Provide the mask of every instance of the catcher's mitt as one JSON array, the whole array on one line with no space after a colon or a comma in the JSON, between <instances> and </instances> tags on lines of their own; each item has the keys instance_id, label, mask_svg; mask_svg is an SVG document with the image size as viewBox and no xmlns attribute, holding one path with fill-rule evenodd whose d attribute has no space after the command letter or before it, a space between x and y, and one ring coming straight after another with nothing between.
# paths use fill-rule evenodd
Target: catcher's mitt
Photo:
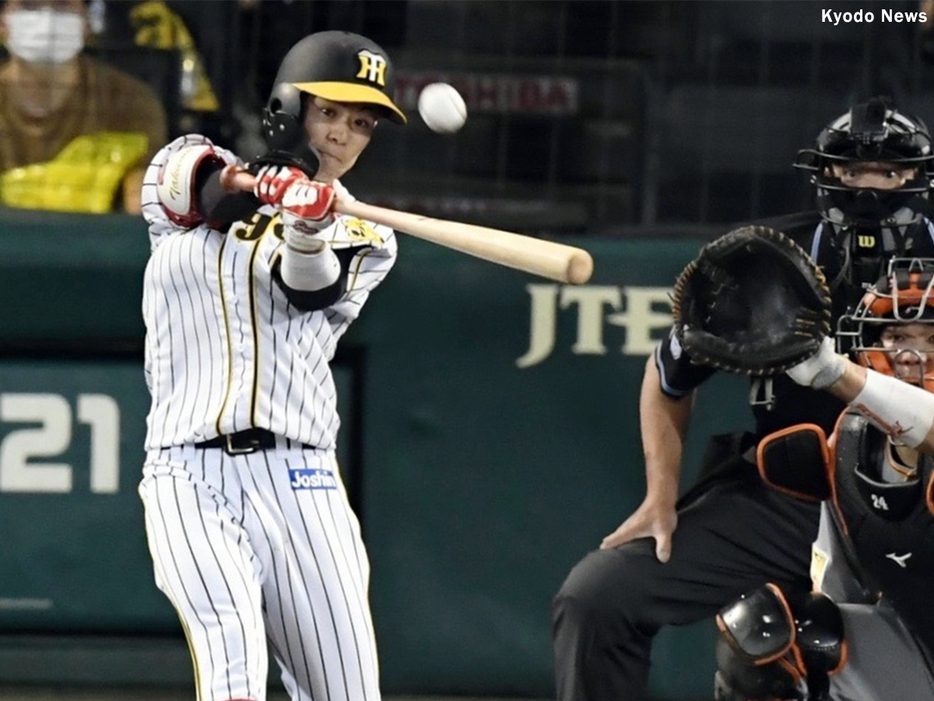
<instances>
[{"instance_id":1,"label":"catcher's mitt","mask_svg":"<svg viewBox=\"0 0 934 701\"><path fill-rule=\"evenodd\" d=\"M687 265L676 281L673 308L677 339L694 361L731 372L760 376L778 375L816 352L822 339L830 332L830 294L824 275L801 247L783 233L767 227L749 226L734 230L707 244L696 259Z\"/></svg>"}]
</instances>

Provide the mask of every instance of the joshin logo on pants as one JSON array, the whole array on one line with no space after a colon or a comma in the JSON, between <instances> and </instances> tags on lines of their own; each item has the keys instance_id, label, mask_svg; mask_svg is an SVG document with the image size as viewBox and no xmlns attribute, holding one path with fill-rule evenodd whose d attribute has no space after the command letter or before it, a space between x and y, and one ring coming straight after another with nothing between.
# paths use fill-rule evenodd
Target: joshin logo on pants
<instances>
[{"instance_id":1,"label":"joshin logo on pants","mask_svg":"<svg viewBox=\"0 0 934 701\"><path fill-rule=\"evenodd\" d=\"M289 470L290 480L290 484L293 490L304 489L336 489L336 481L332 472L324 469L295 469Z\"/></svg>"}]
</instances>

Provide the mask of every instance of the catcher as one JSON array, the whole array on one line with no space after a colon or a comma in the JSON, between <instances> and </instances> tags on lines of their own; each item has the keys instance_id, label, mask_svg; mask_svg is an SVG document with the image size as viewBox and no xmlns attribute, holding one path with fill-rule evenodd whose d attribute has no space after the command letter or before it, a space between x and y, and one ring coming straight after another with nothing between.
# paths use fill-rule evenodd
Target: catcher
<instances>
[{"instance_id":1,"label":"catcher","mask_svg":"<svg viewBox=\"0 0 934 701\"><path fill-rule=\"evenodd\" d=\"M680 290L717 302L704 326L693 323L706 317L702 306L680 297L681 318L689 327L676 326L647 362L640 400L647 493L639 508L574 567L553 602L553 629L558 701L605 701L646 697L652 640L662 625L684 625L713 616L728 602L768 581L793 589L808 588L808 548L818 533L819 505L790 498L762 486L754 465L756 445L764 436L799 423L814 423L829 434L846 404L835 395L799 385L781 372L820 348L818 340L884 271L892 256L934 257L934 226L924 214L934 168L931 137L925 125L878 98L852 108L821 131L814 148L800 152L796 165L809 173L816 192L817 212L795 214L759 224L788 235L757 242L768 254L753 266L740 245L707 247L692 276L681 276ZM754 432L711 437L698 484L678 499L683 445L697 388L718 368L750 373ZM778 358L741 329L767 329L783 341L791 352ZM808 269L807 258L824 277L802 285L790 271ZM824 309L823 284L830 293L830 315Z\"/></svg>"},{"instance_id":2,"label":"catcher","mask_svg":"<svg viewBox=\"0 0 934 701\"><path fill-rule=\"evenodd\" d=\"M778 490L822 504L819 533L812 550L811 574L815 593L797 592L768 584L731 603L717 616L722 635L717 646L716 700L800 699L806 687L809 699L877 701L891 699L934 700L934 619L929 602L934 573L931 567L934 506L932 491L934 440L934 260L895 259L888 276L866 294L854 314L841 318L836 345L858 362L831 352L826 340L816 356L788 372L794 381L819 384L850 403L831 437L832 454L819 427L802 425L765 438L760 444L756 463L765 482Z\"/></svg>"}]
</instances>

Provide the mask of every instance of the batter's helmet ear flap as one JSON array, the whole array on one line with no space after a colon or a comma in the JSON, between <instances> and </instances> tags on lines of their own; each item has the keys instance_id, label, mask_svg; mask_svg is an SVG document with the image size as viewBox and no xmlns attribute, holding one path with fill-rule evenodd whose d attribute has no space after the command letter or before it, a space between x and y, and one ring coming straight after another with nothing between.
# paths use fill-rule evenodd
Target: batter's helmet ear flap
<instances>
[{"instance_id":1,"label":"batter's helmet ear flap","mask_svg":"<svg viewBox=\"0 0 934 701\"><path fill-rule=\"evenodd\" d=\"M271 95L264 110L262 123L265 140L270 149L276 151L294 151L304 147L307 138L305 134L303 125L302 94L299 89L288 83L281 83L276 86Z\"/></svg>"},{"instance_id":2,"label":"batter's helmet ear flap","mask_svg":"<svg viewBox=\"0 0 934 701\"><path fill-rule=\"evenodd\" d=\"M314 178L319 166L318 158L308 145L308 136L304 128L305 106L311 97L289 83L279 83L274 89L264 110L262 122L264 138L270 150L266 157L271 157L270 162L293 165L304 171L309 177Z\"/></svg>"}]
</instances>

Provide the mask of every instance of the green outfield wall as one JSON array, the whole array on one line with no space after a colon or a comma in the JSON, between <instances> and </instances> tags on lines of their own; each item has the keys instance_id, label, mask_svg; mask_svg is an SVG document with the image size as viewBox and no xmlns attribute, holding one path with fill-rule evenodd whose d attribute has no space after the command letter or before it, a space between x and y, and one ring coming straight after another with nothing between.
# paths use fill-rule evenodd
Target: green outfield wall
<instances>
[{"instance_id":1,"label":"green outfield wall","mask_svg":"<svg viewBox=\"0 0 934 701\"><path fill-rule=\"evenodd\" d=\"M552 693L550 602L570 567L639 504L644 488L636 402L647 355L671 322L668 295L673 279L702 243L697 239L634 238L572 240L595 256L595 274L587 286L566 286L503 268L403 236L396 268L343 341L335 363L344 427L339 456L362 524L372 564L371 594L386 692L492 694L546 697ZM148 398L142 372L141 289L149 245L142 220L118 215L102 217L3 212L0 216L0 635L0 681L24 681L2 648L20 639L41 640L46 653L67 636L64 655L79 654L81 636L181 641L174 613L153 584L137 491ZM701 624L659 636L651 688L660 695L699 698L711 688L713 627ZM750 421L742 380L717 376L701 390L691 432L686 484L696 471L706 434L746 428ZM37 666L34 682L55 673ZM101 674L113 677L112 665L101 664Z\"/></svg>"}]
</instances>

